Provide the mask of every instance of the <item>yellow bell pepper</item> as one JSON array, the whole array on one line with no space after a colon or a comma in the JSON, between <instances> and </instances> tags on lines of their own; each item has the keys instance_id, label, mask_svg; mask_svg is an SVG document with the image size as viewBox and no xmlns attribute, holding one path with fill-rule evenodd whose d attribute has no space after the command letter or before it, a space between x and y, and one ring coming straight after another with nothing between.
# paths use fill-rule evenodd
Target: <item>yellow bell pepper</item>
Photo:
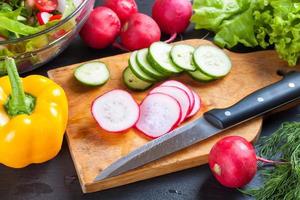
<instances>
[{"instance_id":1,"label":"yellow bell pepper","mask_svg":"<svg viewBox=\"0 0 300 200\"><path fill-rule=\"evenodd\" d=\"M48 78L38 75L34 75L21 79L17 71L13 58L6 58L5 63L7 70L8 76L0 78L0 110L0 163L10 167L17 168L24 167L32 163L41 163L49 160L56 156L60 151L67 122L68 110L67 98L62 88Z\"/></svg>"}]
</instances>

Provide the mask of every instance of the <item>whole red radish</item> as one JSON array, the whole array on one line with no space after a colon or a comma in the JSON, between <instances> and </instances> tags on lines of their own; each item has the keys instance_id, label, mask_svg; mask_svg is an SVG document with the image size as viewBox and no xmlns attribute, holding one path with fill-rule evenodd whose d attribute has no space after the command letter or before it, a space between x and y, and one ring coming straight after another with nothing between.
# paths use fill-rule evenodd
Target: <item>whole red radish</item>
<instances>
[{"instance_id":1,"label":"whole red radish","mask_svg":"<svg viewBox=\"0 0 300 200\"><path fill-rule=\"evenodd\" d=\"M170 42L174 40L176 37L178 33L180 33L184 32L187 27L188 27L190 19L192 15L192 6L190 1L188 0L156 0L152 8L152 15L153 19L157 22L162 32L172 35L170 39L165 42Z\"/></svg>"},{"instance_id":2,"label":"whole red radish","mask_svg":"<svg viewBox=\"0 0 300 200\"><path fill-rule=\"evenodd\" d=\"M159 27L155 21L150 17L144 14L140 13L136 13L131 16L124 24L121 30L120 36L121 40L121 43L126 49L131 50L135 50L149 47L152 43L160 40L161 34Z\"/></svg>"},{"instance_id":3,"label":"whole red radish","mask_svg":"<svg viewBox=\"0 0 300 200\"><path fill-rule=\"evenodd\" d=\"M110 9L106 7L96 7L91 13L87 21L80 32L80 35L84 42L89 46L93 48L100 49L104 48L108 46L114 42L120 31L121 25L120 21L118 17L115 12Z\"/></svg>"},{"instance_id":4,"label":"whole red radish","mask_svg":"<svg viewBox=\"0 0 300 200\"><path fill-rule=\"evenodd\" d=\"M209 165L212 172L215 177L223 186L234 188L241 187L245 185L251 181L255 175L257 170L257 160L255 150L252 144L245 139L241 137L237 136L230 136L222 139L215 144L211 150L209 156Z\"/></svg>"},{"instance_id":5,"label":"whole red radish","mask_svg":"<svg viewBox=\"0 0 300 200\"><path fill-rule=\"evenodd\" d=\"M137 13L138 11L138 7L135 1L136 0L105 0L104 5L104 6L108 7L114 11L118 16L121 22L122 23L123 23L128 20L131 15Z\"/></svg>"}]
</instances>

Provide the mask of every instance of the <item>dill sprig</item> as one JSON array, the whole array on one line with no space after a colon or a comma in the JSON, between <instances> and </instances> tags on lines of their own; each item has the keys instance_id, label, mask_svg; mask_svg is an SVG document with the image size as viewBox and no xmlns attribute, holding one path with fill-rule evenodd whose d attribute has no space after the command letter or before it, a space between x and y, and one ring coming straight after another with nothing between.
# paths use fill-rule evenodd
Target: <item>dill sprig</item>
<instances>
[{"instance_id":1,"label":"dill sprig","mask_svg":"<svg viewBox=\"0 0 300 200\"><path fill-rule=\"evenodd\" d=\"M288 123L283 123L281 127L274 133L271 136L263 137L256 146L259 156L269 159L274 160L282 159L280 160L287 162L286 164L281 164L275 165L271 167L263 167L260 171L264 182L261 187L248 189L241 192L252 196L258 200L300 200L300 122L286 122Z\"/></svg>"}]
</instances>

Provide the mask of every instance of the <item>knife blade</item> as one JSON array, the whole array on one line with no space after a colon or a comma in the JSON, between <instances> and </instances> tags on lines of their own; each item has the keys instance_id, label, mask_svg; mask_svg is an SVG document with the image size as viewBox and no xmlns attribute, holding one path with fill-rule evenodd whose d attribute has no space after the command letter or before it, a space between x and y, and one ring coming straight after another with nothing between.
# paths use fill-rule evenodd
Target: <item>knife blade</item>
<instances>
[{"instance_id":1,"label":"knife blade","mask_svg":"<svg viewBox=\"0 0 300 200\"><path fill-rule=\"evenodd\" d=\"M300 72L291 72L286 74L282 80L263 88L247 96L235 104L227 108L219 109L213 109L207 112L200 118L184 126L178 128L156 139L149 142L118 160L105 169L95 178L94 182L116 176L136 168L180 150L213 136L227 129L254 118L262 115L275 109L297 100L300 98Z\"/></svg>"}]
</instances>

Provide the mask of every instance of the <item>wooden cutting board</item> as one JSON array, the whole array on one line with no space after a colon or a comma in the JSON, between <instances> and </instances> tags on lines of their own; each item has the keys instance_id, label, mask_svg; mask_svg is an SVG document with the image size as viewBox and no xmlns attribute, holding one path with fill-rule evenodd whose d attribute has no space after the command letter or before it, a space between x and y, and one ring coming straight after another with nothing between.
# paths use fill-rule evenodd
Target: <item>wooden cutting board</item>
<instances>
[{"instance_id":1,"label":"wooden cutting board","mask_svg":"<svg viewBox=\"0 0 300 200\"><path fill-rule=\"evenodd\" d=\"M188 148L129 172L122 175L98 182L94 182L94 178L104 169L118 159L126 155L130 152L151 140L141 135L138 131L132 129L122 134L110 134L99 128L92 116L90 112L91 102L98 96L112 89L119 88L127 90L122 81L122 71L127 65L130 53L98 59L108 65L111 74L111 78L107 84L101 87L97 87L93 88L82 85L75 80L73 76L73 70L81 64L76 64L69 66L55 69L48 72L50 78L52 79L64 88L69 101L69 120L67 130L67 138L70 150L78 175L82 188L85 193L98 191L134 182L181 170L207 163L207 159L208 153L215 142L226 135L238 135L246 138L247 140L252 141L256 138L260 131L262 123L262 117L240 125L214 137L194 145ZM240 54L226 51L232 60L233 64L233 68L230 75L221 80L209 83L200 83L193 80L187 75L182 75L172 78L186 83L200 95L204 105L199 113L192 120L196 119L209 109L226 107L231 105L252 92L281 79L275 72L279 69L288 69L285 62L281 61L274 51L264 51ZM197 46L203 44L213 44L209 41L197 39L178 42ZM130 91L136 100L139 102L144 98L147 92L134 92Z\"/></svg>"}]
</instances>

